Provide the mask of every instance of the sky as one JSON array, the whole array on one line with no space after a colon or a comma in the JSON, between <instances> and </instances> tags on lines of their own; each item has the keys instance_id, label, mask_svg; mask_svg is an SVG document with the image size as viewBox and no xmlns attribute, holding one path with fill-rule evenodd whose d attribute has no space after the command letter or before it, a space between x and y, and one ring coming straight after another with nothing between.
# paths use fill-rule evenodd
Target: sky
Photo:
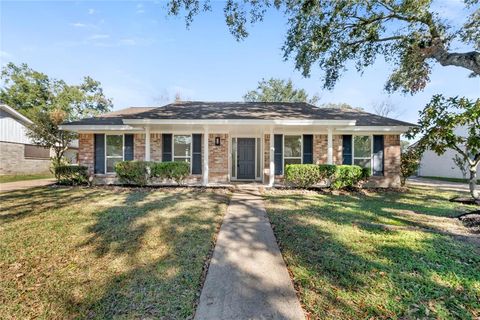
<instances>
[{"instance_id":1,"label":"sky","mask_svg":"<svg viewBox=\"0 0 480 320\"><path fill-rule=\"evenodd\" d=\"M412 96L398 93L389 96L383 89L392 67L380 59L361 75L352 67L345 73L332 91L322 90L321 70L314 69L310 78L303 78L299 72L294 70L294 62L290 60L284 61L281 49L287 28L285 16L275 10L268 13L264 21L249 28L250 36L239 42L228 32L222 10L224 3L213 2L212 11L199 15L188 30L183 18L167 16L166 3L158 1L53 1L0 1L0 61L2 66L9 62L26 63L32 68L72 84L80 83L85 75L101 82L106 96L113 99L115 110L132 106L153 106L162 105L172 101L178 92L184 100L222 101L241 101L244 94L255 87L260 79L273 77L292 80L296 86L321 97L320 103L346 103L372 112L374 103L389 101L397 106L399 113L398 118L405 121L416 122L419 112L428 102L433 94L441 93L448 96L463 96L474 98L480 97L480 78L468 78L469 72L460 68L435 65L431 77L431 81L425 90ZM459 0L439 0L434 4L444 18L456 22L466 14Z\"/></svg>"}]
</instances>

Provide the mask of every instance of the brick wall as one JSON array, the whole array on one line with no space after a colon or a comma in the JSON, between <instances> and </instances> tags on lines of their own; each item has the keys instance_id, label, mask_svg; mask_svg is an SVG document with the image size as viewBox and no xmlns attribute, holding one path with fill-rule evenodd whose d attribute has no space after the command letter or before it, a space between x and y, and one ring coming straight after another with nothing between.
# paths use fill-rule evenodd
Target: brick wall
<instances>
[{"instance_id":1,"label":"brick wall","mask_svg":"<svg viewBox=\"0 0 480 320\"><path fill-rule=\"evenodd\" d=\"M313 138L313 162L316 164L326 164L328 159L327 160L328 156L327 154L328 150L328 139L327 135L314 135Z\"/></svg>"},{"instance_id":2,"label":"brick wall","mask_svg":"<svg viewBox=\"0 0 480 320\"><path fill-rule=\"evenodd\" d=\"M161 161L162 153L162 134L156 133L150 135L150 143L151 147L150 151L151 161L157 161L157 162Z\"/></svg>"},{"instance_id":3,"label":"brick wall","mask_svg":"<svg viewBox=\"0 0 480 320\"><path fill-rule=\"evenodd\" d=\"M79 152L79 165L83 165L88 167L89 174L93 174L94 170L94 134L90 133L86 134L79 134L79 146L78 150Z\"/></svg>"},{"instance_id":4,"label":"brick wall","mask_svg":"<svg viewBox=\"0 0 480 320\"><path fill-rule=\"evenodd\" d=\"M49 159L24 159L24 144L5 142L0 142L0 175L24 174L28 174L45 173L49 172L50 166L51 163Z\"/></svg>"},{"instance_id":5,"label":"brick wall","mask_svg":"<svg viewBox=\"0 0 480 320\"><path fill-rule=\"evenodd\" d=\"M229 134L209 134L208 142L209 154L208 158L209 172L209 182L224 182L228 181L228 159L229 157L228 152ZM215 137L220 137L220 146L215 146Z\"/></svg>"},{"instance_id":6,"label":"brick wall","mask_svg":"<svg viewBox=\"0 0 480 320\"><path fill-rule=\"evenodd\" d=\"M134 159L140 161L145 159L145 134L134 134Z\"/></svg>"},{"instance_id":7,"label":"brick wall","mask_svg":"<svg viewBox=\"0 0 480 320\"><path fill-rule=\"evenodd\" d=\"M341 135L333 135L333 163L339 165L341 165L343 161L343 155L342 151L343 145L343 136Z\"/></svg>"}]
</instances>

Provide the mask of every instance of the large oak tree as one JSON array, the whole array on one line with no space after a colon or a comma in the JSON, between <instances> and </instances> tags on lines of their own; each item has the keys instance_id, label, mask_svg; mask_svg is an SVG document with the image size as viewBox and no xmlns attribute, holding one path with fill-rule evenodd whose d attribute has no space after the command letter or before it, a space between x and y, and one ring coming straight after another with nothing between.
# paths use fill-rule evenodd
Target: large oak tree
<instances>
[{"instance_id":1,"label":"large oak tree","mask_svg":"<svg viewBox=\"0 0 480 320\"><path fill-rule=\"evenodd\" d=\"M382 56L395 70L389 75L385 88L391 92L399 90L410 93L414 93L424 88L428 82L432 67L436 63L445 66L457 66L471 71L472 76L480 76L480 17L479 0L464 0L467 13L463 22L455 23L446 21L435 11L431 0L345 0L325 1L303 0L244 0L240 1L228 0L224 7L225 20L230 32L239 40L248 36L248 26L262 21L269 9L283 11L288 27L283 48L284 58L294 58L296 69L300 70L304 76L310 76L312 67L317 66L323 71L323 87L331 90L346 69L347 62L354 62L356 69L360 71L373 64L378 56ZM176 15L184 14L188 26L197 14L210 9L210 1L190 0L169 0L169 14ZM454 47L466 47L466 51L455 51Z\"/></svg>"}]
</instances>

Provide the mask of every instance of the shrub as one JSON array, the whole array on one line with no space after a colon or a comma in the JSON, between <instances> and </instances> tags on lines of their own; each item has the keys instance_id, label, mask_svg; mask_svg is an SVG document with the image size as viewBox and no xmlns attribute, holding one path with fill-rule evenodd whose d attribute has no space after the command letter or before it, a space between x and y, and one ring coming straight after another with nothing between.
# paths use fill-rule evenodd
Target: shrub
<instances>
[{"instance_id":1,"label":"shrub","mask_svg":"<svg viewBox=\"0 0 480 320\"><path fill-rule=\"evenodd\" d=\"M321 180L332 179L336 171L336 167L338 166L331 164L321 164L318 166L320 172Z\"/></svg>"},{"instance_id":2,"label":"shrub","mask_svg":"<svg viewBox=\"0 0 480 320\"><path fill-rule=\"evenodd\" d=\"M147 184L149 180L149 163L144 161L137 161L123 161L115 163L115 171L117 175L122 183L131 184L135 184L141 186L143 186Z\"/></svg>"},{"instance_id":3,"label":"shrub","mask_svg":"<svg viewBox=\"0 0 480 320\"><path fill-rule=\"evenodd\" d=\"M422 150L415 148L410 148L401 154L401 185L404 186L407 178L416 173L416 172L420 166L420 162L422 155Z\"/></svg>"},{"instance_id":4,"label":"shrub","mask_svg":"<svg viewBox=\"0 0 480 320\"><path fill-rule=\"evenodd\" d=\"M59 184L73 185L77 185L84 184L88 183L88 169L86 166L68 165L57 165L53 168L56 179Z\"/></svg>"},{"instance_id":5,"label":"shrub","mask_svg":"<svg viewBox=\"0 0 480 320\"><path fill-rule=\"evenodd\" d=\"M318 165L312 164L291 164L286 166L285 171L285 180L287 184L292 185L296 187L303 188L307 188L312 186L320 181L321 179L320 169Z\"/></svg>"},{"instance_id":6,"label":"shrub","mask_svg":"<svg viewBox=\"0 0 480 320\"><path fill-rule=\"evenodd\" d=\"M355 165L340 165L336 166L336 170L334 175L332 179L331 187L334 189L340 189L352 187L356 186L359 182L365 179L367 172L369 177L369 171L362 170L362 167Z\"/></svg>"},{"instance_id":7,"label":"shrub","mask_svg":"<svg viewBox=\"0 0 480 320\"><path fill-rule=\"evenodd\" d=\"M151 176L162 179L172 180L176 182L177 184L181 184L186 178L190 173L190 167L189 163L185 162L163 162L159 163L153 163L151 166Z\"/></svg>"}]
</instances>

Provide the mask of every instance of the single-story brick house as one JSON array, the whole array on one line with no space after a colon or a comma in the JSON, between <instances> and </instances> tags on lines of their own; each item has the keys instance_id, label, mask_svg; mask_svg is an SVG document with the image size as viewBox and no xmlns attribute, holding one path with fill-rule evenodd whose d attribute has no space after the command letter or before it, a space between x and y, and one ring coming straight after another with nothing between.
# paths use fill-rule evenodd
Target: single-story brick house
<instances>
[{"instance_id":1,"label":"single-story brick house","mask_svg":"<svg viewBox=\"0 0 480 320\"><path fill-rule=\"evenodd\" d=\"M96 117L63 124L61 129L79 132L79 163L88 167L89 171L96 176L97 180L107 182L115 180L114 167L115 163L122 160L183 161L190 163L191 171L189 182L206 185L213 183L227 183L235 181L256 181L271 185L282 180L285 165L295 163L358 164L372 169L371 184L381 187L400 186L400 136L413 124L352 109L321 108L305 103L202 102L179 102L160 107L142 108L129 108Z\"/></svg>"}]
</instances>

